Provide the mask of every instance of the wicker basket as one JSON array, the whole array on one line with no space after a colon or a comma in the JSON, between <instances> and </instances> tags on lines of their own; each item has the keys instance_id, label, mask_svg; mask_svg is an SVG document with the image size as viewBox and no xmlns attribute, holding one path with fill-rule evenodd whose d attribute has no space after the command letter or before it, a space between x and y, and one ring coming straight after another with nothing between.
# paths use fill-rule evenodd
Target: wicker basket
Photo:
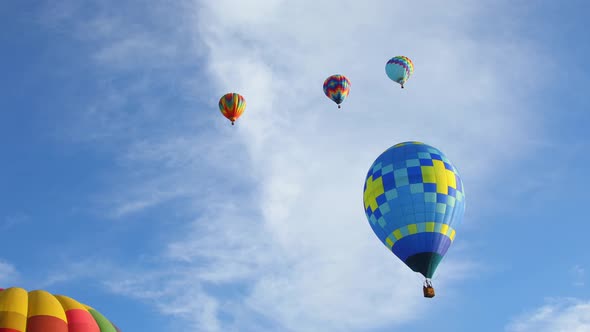
<instances>
[{"instance_id":1,"label":"wicker basket","mask_svg":"<svg viewBox=\"0 0 590 332\"><path fill-rule=\"evenodd\" d=\"M429 286L424 286L423 289L424 297L429 298L433 298L435 296L435 292L433 287Z\"/></svg>"}]
</instances>

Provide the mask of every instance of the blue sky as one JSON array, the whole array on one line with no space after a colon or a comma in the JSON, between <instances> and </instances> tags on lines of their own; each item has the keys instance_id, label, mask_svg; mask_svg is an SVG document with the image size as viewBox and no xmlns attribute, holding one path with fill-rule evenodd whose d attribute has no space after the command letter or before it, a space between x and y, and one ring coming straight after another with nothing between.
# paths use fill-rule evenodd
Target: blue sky
<instances>
[{"instance_id":1,"label":"blue sky","mask_svg":"<svg viewBox=\"0 0 590 332\"><path fill-rule=\"evenodd\" d=\"M5 236L0 245L0 284L69 295L98 309L125 331L156 331L178 329L189 331L496 331L519 332L590 331L590 257L586 252L588 227L586 201L590 144L588 103L590 41L586 32L587 2L431 1L288 1L284 0L141 2L65 2L9 1L1 5L0 156L0 229ZM461 172L467 195L466 217L434 281L438 294L432 301L421 298L421 278L396 259L373 235L362 209L362 183L372 161L391 144L414 139L441 148ZM230 90L243 94L249 104L243 117L232 128L216 109L219 97ZM347 74L353 85L341 111L323 95L321 84L327 76L337 73ZM403 91L385 76L384 63L397 54L413 59L416 70Z\"/></svg>"}]
</instances>

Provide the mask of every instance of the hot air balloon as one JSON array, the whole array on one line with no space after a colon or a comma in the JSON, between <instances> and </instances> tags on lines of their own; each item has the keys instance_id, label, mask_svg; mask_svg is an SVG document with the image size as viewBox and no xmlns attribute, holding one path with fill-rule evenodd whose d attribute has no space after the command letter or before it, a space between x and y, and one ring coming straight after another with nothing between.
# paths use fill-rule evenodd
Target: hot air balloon
<instances>
[{"instance_id":1,"label":"hot air balloon","mask_svg":"<svg viewBox=\"0 0 590 332\"><path fill-rule=\"evenodd\" d=\"M236 93L228 93L221 97L219 104L219 108L221 112L226 118L230 120L232 125L234 125L234 123L243 113L246 107L246 102L244 98L240 94Z\"/></svg>"},{"instance_id":2,"label":"hot air balloon","mask_svg":"<svg viewBox=\"0 0 590 332\"><path fill-rule=\"evenodd\" d=\"M21 288L13 287L6 289L0 289L0 332L121 332L117 327L95 309L66 296L60 295L53 295L43 290L37 290L29 292Z\"/></svg>"},{"instance_id":3,"label":"hot air balloon","mask_svg":"<svg viewBox=\"0 0 590 332\"><path fill-rule=\"evenodd\" d=\"M456 232L455 227L462 221L465 207L465 199L462 181L457 170L442 152L431 146L418 142L405 142L394 145L381 154L374 162L369 170L365 181L363 198L365 212L372 229L382 243L412 270L421 274L426 278L423 289L425 297L434 297L434 291L431 280L438 266L455 238Z\"/></svg>"},{"instance_id":4,"label":"hot air balloon","mask_svg":"<svg viewBox=\"0 0 590 332\"><path fill-rule=\"evenodd\" d=\"M414 70L414 66L412 62L408 57L404 56L397 56L390 59L387 63L385 67L386 73L389 78L395 82L399 83L401 86L401 88L404 88L404 83L409 79L412 74Z\"/></svg>"},{"instance_id":5,"label":"hot air balloon","mask_svg":"<svg viewBox=\"0 0 590 332\"><path fill-rule=\"evenodd\" d=\"M338 106L338 108L341 108L341 103L345 100L349 93L351 84L349 80L343 75L332 75L325 80L323 85L323 89L326 96L335 102Z\"/></svg>"}]
</instances>

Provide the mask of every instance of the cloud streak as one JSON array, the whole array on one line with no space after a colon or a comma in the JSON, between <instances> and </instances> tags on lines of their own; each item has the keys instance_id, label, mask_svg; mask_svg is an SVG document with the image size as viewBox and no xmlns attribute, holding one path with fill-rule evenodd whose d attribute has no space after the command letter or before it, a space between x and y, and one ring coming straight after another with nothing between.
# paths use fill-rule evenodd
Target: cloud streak
<instances>
[{"instance_id":1,"label":"cloud streak","mask_svg":"<svg viewBox=\"0 0 590 332\"><path fill-rule=\"evenodd\" d=\"M6 288L18 281L20 277L20 275L15 266L5 261L0 261L0 283L2 288Z\"/></svg>"},{"instance_id":2,"label":"cloud streak","mask_svg":"<svg viewBox=\"0 0 590 332\"><path fill-rule=\"evenodd\" d=\"M542 332L582 332L590 330L590 302L577 299L554 299L545 305L529 313L522 315L514 320L506 327L506 331L511 332L527 332L531 331Z\"/></svg>"},{"instance_id":3,"label":"cloud streak","mask_svg":"<svg viewBox=\"0 0 590 332\"><path fill-rule=\"evenodd\" d=\"M571 273L573 277L573 285L576 286L581 287L585 285L586 276L586 272L584 268L580 265L576 265L571 269Z\"/></svg>"}]
</instances>

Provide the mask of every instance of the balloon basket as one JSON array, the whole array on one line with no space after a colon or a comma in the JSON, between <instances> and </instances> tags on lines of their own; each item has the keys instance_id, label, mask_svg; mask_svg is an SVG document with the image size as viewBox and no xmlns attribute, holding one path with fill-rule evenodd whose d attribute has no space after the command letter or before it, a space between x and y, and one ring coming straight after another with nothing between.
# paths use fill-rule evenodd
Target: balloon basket
<instances>
[{"instance_id":1,"label":"balloon basket","mask_svg":"<svg viewBox=\"0 0 590 332\"><path fill-rule=\"evenodd\" d=\"M433 298L435 296L435 292L433 287L431 286L423 286L423 291L425 299L426 298Z\"/></svg>"}]
</instances>

